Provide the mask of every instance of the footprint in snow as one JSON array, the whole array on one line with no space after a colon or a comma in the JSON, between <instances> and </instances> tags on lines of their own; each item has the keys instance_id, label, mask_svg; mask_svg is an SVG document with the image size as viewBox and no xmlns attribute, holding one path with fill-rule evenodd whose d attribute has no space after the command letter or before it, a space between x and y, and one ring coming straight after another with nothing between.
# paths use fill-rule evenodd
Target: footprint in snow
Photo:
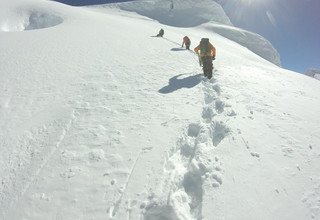
<instances>
[{"instance_id":1,"label":"footprint in snow","mask_svg":"<svg viewBox=\"0 0 320 220\"><path fill-rule=\"evenodd\" d=\"M251 156L255 157L260 158L260 154L256 152L251 152L251 154L250 152Z\"/></svg>"},{"instance_id":2,"label":"footprint in snow","mask_svg":"<svg viewBox=\"0 0 320 220\"><path fill-rule=\"evenodd\" d=\"M153 146L145 146L147 147L143 147L142 150L143 153L146 153L152 150L153 148Z\"/></svg>"},{"instance_id":3,"label":"footprint in snow","mask_svg":"<svg viewBox=\"0 0 320 220\"><path fill-rule=\"evenodd\" d=\"M214 188L215 187L219 187L222 183L222 178L220 173L216 172L216 173L211 174L211 180L210 178L211 184Z\"/></svg>"},{"instance_id":4,"label":"footprint in snow","mask_svg":"<svg viewBox=\"0 0 320 220\"><path fill-rule=\"evenodd\" d=\"M215 108L218 113L222 113L224 111L225 103L219 99L215 101Z\"/></svg>"},{"instance_id":5,"label":"footprint in snow","mask_svg":"<svg viewBox=\"0 0 320 220\"><path fill-rule=\"evenodd\" d=\"M88 153L88 159L93 162L97 162L104 159L105 157L105 153L103 149L92 149L94 150L90 150L92 151Z\"/></svg>"},{"instance_id":6,"label":"footprint in snow","mask_svg":"<svg viewBox=\"0 0 320 220\"><path fill-rule=\"evenodd\" d=\"M216 115L211 107L206 106L206 107L203 108L202 113L202 118L208 123L210 123L211 122L213 117Z\"/></svg>"},{"instance_id":7,"label":"footprint in snow","mask_svg":"<svg viewBox=\"0 0 320 220\"><path fill-rule=\"evenodd\" d=\"M60 174L60 176L63 178L67 178L65 179L70 178L71 178L75 176L75 175L81 171L81 169L80 168L75 166L75 167L68 168L67 170Z\"/></svg>"},{"instance_id":8,"label":"footprint in snow","mask_svg":"<svg viewBox=\"0 0 320 220\"><path fill-rule=\"evenodd\" d=\"M228 116L232 117L237 115L233 109L230 109L227 113Z\"/></svg>"},{"instance_id":9,"label":"footprint in snow","mask_svg":"<svg viewBox=\"0 0 320 220\"><path fill-rule=\"evenodd\" d=\"M215 96L209 93L205 93L205 97L204 98L205 104L209 104L213 102L215 102L213 101L217 98Z\"/></svg>"},{"instance_id":10,"label":"footprint in snow","mask_svg":"<svg viewBox=\"0 0 320 220\"><path fill-rule=\"evenodd\" d=\"M214 121L214 123L212 123L211 128L210 126L212 141L214 146L216 146L227 136L230 131L230 129L221 121Z\"/></svg>"},{"instance_id":11,"label":"footprint in snow","mask_svg":"<svg viewBox=\"0 0 320 220\"><path fill-rule=\"evenodd\" d=\"M169 205L163 205L155 204L151 204L145 208L146 210L145 214L144 215L144 220L179 220L179 219L173 208Z\"/></svg>"},{"instance_id":12,"label":"footprint in snow","mask_svg":"<svg viewBox=\"0 0 320 220\"><path fill-rule=\"evenodd\" d=\"M188 128L188 136L192 137L196 137L198 136L201 129L201 125L200 125L196 123L191 123Z\"/></svg>"},{"instance_id":13,"label":"footprint in snow","mask_svg":"<svg viewBox=\"0 0 320 220\"><path fill-rule=\"evenodd\" d=\"M219 96L221 92L221 89L219 85L217 84L216 84L212 86L212 88Z\"/></svg>"},{"instance_id":14,"label":"footprint in snow","mask_svg":"<svg viewBox=\"0 0 320 220\"><path fill-rule=\"evenodd\" d=\"M288 157L292 157L294 152L294 150L290 147L286 146L282 146L282 149L281 149L283 153L284 156Z\"/></svg>"}]
</instances>

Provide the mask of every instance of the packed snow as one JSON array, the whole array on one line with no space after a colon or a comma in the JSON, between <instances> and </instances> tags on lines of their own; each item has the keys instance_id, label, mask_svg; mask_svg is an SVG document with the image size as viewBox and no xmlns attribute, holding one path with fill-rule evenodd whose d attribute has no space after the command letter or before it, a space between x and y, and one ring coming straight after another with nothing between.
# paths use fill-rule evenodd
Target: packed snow
<instances>
[{"instance_id":1,"label":"packed snow","mask_svg":"<svg viewBox=\"0 0 320 220\"><path fill-rule=\"evenodd\" d=\"M113 7L107 8L73 7L50 1L32 0L24 1L12 0L1 2L0 13L0 153L0 219L142 219L148 220L167 219L173 220L188 219L320 219L320 117L319 81L278 67L235 42L220 35L207 28L205 23L194 27L179 27L169 24L165 25L142 15ZM210 80L204 78L196 54L181 47L182 39L186 34L192 40L191 48L195 47L202 37L209 37L217 50L217 56L214 62L214 77ZM163 38L153 37L161 27L166 31Z\"/></svg>"}]
</instances>

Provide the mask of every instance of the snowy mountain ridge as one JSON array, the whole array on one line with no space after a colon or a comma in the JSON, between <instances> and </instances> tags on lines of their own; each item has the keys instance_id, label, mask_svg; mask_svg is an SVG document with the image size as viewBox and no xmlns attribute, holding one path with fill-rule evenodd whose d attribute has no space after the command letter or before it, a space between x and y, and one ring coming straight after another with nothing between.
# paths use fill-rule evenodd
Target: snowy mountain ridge
<instances>
[{"instance_id":1,"label":"snowy mountain ridge","mask_svg":"<svg viewBox=\"0 0 320 220\"><path fill-rule=\"evenodd\" d=\"M50 1L26 0L1 1L0 14L0 173L0 218L5 220L36 219L117 219L140 220L171 219L178 220L223 219L320 219L320 207L318 200L320 193L320 138L318 113L320 109L319 82L308 77L277 67L238 44L207 29L206 24L188 28L168 26L135 13L114 8L106 9L108 13L97 13L96 9L84 7L72 7ZM193 42L197 42L204 36L212 36L218 52L214 65L214 77L210 80L204 78L196 54L181 47L182 39L187 34ZM164 38L149 37L157 33L161 26L166 30Z\"/></svg>"},{"instance_id":2,"label":"snowy mountain ridge","mask_svg":"<svg viewBox=\"0 0 320 220\"><path fill-rule=\"evenodd\" d=\"M320 70L318 69L312 68L308 70L304 73L304 74L310 77L320 80Z\"/></svg>"},{"instance_id":3,"label":"snowy mountain ridge","mask_svg":"<svg viewBox=\"0 0 320 220\"><path fill-rule=\"evenodd\" d=\"M89 6L104 12L104 8L117 8L128 11L135 12L141 15L148 17L166 25L180 27L193 27L201 25L211 32L217 33L247 48L267 60L278 66L281 66L280 55L268 40L257 34L239 28L235 28L221 6L213 0L204 0L202 1L194 0L139 0L128 2L116 3L93 6Z\"/></svg>"},{"instance_id":4,"label":"snowy mountain ridge","mask_svg":"<svg viewBox=\"0 0 320 220\"><path fill-rule=\"evenodd\" d=\"M139 14L153 19L158 21L163 24L172 26L181 27L193 27L205 23L212 21L228 25L232 25L232 24L220 5L215 2L211 0L202 0L201 2L193 0L137 0L139 1L134 1L108 4L93 6L94 7L104 7L119 8L119 9L138 13Z\"/></svg>"}]
</instances>

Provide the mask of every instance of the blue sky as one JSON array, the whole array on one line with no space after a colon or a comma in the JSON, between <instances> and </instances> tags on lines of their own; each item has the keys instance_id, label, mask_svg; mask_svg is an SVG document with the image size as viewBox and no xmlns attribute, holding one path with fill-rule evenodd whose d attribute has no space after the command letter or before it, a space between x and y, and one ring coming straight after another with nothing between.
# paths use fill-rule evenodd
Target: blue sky
<instances>
[{"instance_id":1,"label":"blue sky","mask_svg":"<svg viewBox=\"0 0 320 220\"><path fill-rule=\"evenodd\" d=\"M284 68L304 73L306 69L312 67L320 69L320 0L223 0L225 10L232 21L234 25L257 33L267 38L280 53L282 65Z\"/></svg>"},{"instance_id":2,"label":"blue sky","mask_svg":"<svg viewBox=\"0 0 320 220\"><path fill-rule=\"evenodd\" d=\"M261 35L268 39L280 53L282 65L284 68L303 73L309 68L315 68L320 69L320 0L220 0L228 15L235 26L243 28L252 31ZM56 0L63 3L75 5L100 4L114 2L122 2L128 0Z\"/></svg>"}]
</instances>

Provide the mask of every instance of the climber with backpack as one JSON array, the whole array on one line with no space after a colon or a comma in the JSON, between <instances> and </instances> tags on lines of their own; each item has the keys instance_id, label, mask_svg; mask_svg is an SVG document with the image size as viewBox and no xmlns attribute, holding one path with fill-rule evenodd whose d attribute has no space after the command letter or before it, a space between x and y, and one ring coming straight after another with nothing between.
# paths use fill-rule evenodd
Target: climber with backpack
<instances>
[{"instance_id":1,"label":"climber with backpack","mask_svg":"<svg viewBox=\"0 0 320 220\"><path fill-rule=\"evenodd\" d=\"M155 36L158 37L163 37L164 33L164 30L162 29L160 29L159 33Z\"/></svg>"},{"instance_id":2,"label":"climber with backpack","mask_svg":"<svg viewBox=\"0 0 320 220\"><path fill-rule=\"evenodd\" d=\"M183 47L185 45L187 50L191 49L190 48L191 41L190 40L188 37L189 36L185 36L183 39L183 42L181 47Z\"/></svg>"},{"instance_id":3,"label":"climber with backpack","mask_svg":"<svg viewBox=\"0 0 320 220\"><path fill-rule=\"evenodd\" d=\"M195 48L194 47L194 51L198 54L200 63L200 65L202 65L204 75L211 80L213 67L212 61L215 60L216 52L216 50L214 46L210 43L208 38L202 38L199 45Z\"/></svg>"}]
</instances>

